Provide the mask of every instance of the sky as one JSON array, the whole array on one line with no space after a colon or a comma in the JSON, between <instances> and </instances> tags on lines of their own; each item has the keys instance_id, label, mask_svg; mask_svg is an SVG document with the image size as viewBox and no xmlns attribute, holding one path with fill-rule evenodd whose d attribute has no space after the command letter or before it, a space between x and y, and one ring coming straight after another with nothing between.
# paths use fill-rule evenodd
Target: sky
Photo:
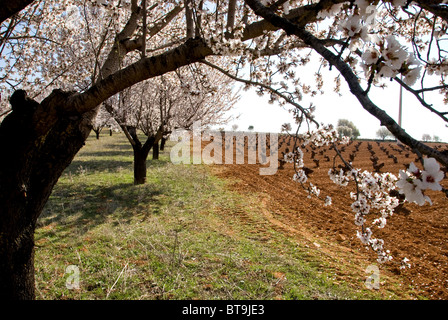
<instances>
[{"instance_id":1,"label":"sky","mask_svg":"<svg viewBox=\"0 0 448 320\"><path fill-rule=\"evenodd\" d=\"M325 93L312 98L304 98L300 105L307 106L312 102L316 107L315 116L319 123L336 125L339 119L347 119L353 122L360 132L360 138L373 139L377 138L376 132L380 127L380 121L365 111L353 95L349 92L348 87L342 79L342 97L333 91L334 84L332 75L324 89ZM241 116L237 120L230 122L225 128L230 130L233 124L238 125L238 130L245 131L250 125L254 125L254 131L265 132L280 132L282 123L290 123L295 129L293 116L277 104L268 104L268 95L261 97L256 94L254 90L246 91L240 90L241 98L230 114ZM448 142L448 130L443 120L423 107L411 93L403 89L402 118L402 126L406 132L417 139L422 139L423 134L437 135L443 142ZM400 87L398 83L387 81L388 88L384 89L378 88L372 88L369 96L376 105L387 112L398 123ZM443 105L443 99L440 94L436 93L431 95L426 95L427 102L434 105L438 110L447 110L448 106Z\"/></svg>"}]
</instances>

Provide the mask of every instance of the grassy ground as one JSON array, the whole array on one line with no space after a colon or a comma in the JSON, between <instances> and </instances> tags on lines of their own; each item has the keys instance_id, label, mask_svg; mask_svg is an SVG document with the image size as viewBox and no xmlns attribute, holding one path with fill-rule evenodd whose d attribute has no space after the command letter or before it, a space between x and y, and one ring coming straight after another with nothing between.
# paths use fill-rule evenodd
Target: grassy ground
<instances>
[{"instance_id":1,"label":"grassy ground","mask_svg":"<svg viewBox=\"0 0 448 320\"><path fill-rule=\"evenodd\" d=\"M169 162L169 148L161 154L161 161L148 160L148 183L140 186L133 186L132 150L124 135L103 136L98 141L92 137L60 179L40 219L36 235L36 283L38 299L365 299L380 298L375 291L364 289L362 278L357 289L334 281L324 262L266 224L265 234L269 239L253 232L253 227L265 224L257 198L244 197L226 188L226 183L212 176L205 165L174 165ZM79 278L79 288L67 288L67 284L76 284Z\"/></svg>"}]
</instances>

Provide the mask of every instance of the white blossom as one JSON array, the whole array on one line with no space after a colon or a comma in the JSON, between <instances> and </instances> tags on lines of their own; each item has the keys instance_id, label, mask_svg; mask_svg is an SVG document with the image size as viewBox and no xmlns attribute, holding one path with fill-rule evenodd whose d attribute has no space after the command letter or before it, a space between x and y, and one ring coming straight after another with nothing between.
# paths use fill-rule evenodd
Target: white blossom
<instances>
[{"instance_id":1,"label":"white blossom","mask_svg":"<svg viewBox=\"0 0 448 320\"><path fill-rule=\"evenodd\" d=\"M406 257L405 257L401 260L401 264L400 269L411 268L411 264L409 262L410 260Z\"/></svg>"},{"instance_id":2,"label":"white blossom","mask_svg":"<svg viewBox=\"0 0 448 320\"><path fill-rule=\"evenodd\" d=\"M330 206L332 203L332 198L330 196L326 196L326 197L325 201L324 206Z\"/></svg>"},{"instance_id":3,"label":"white blossom","mask_svg":"<svg viewBox=\"0 0 448 320\"><path fill-rule=\"evenodd\" d=\"M290 153L286 153L284 156L284 160L288 163L293 163L294 161L294 153L292 152L288 152Z\"/></svg>"},{"instance_id":4,"label":"white blossom","mask_svg":"<svg viewBox=\"0 0 448 320\"><path fill-rule=\"evenodd\" d=\"M376 64L380 56L380 52L376 49L372 47L371 47L367 49L366 50L362 56L363 62L367 65L371 65Z\"/></svg>"},{"instance_id":5,"label":"white blossom","mask_svg":"<svg viewBox=\"0 0 448 320\"><path fill-rule=\"evenodd\" d=\"M299 183L306 183L307 179L307 177L304 171L304 170L299 169L295 174L294 173L293 180Z\"/></svg>"},{"instance_id":6,"label":"white blossom","mask_svg":"<svg viewBox=\"0 0 448 320\"><path fill-rule=\"evenodd\" d=\"M440 170L440 166L437 161L433 158L424 158L424 170L422 174L422 189L429 189L437 191L443 190L439 183L444 177L444 173Z\"/></svg>"},{"instance_id":7,"label":"white blossom","mask_svg":"<svg viewBox=\"0 0 448 320\"><path fill-rule=\"evenodd\" d=\"M401 169L399 174L400 178L396 185L399 189L399 193L404 194L406 198L406 200L410 202L414 202L420 205L425 205L423 204L430 199L422 193L422 180L418 179L412 177L406 172Z\"/></svg>"},{"instance_id":8,"label":"white blossom","mask_svg":"<svg viewBox=\"0 0 448 320\"><path fill-rule=\"evenodd\" d=\"M357 231L357 236L361 241L362 243L366 245L370 243L370 239L372 235L372 232L370 228L366 228L364 232Z\"/></svg>"}]
</instances>

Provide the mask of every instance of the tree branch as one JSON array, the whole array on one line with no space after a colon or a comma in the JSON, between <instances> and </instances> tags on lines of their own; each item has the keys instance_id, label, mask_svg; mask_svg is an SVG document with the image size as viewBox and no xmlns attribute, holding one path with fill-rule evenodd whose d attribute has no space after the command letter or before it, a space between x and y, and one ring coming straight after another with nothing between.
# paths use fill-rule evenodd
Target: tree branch
<instances>
[{"instance_id":1,"label":"tree branch","mask_svg":"<svg viewBox=\"0 0 448 320\"><path fill-rule=\"evenodd\" d=\"M142 0L143 11L142 18L142 29L143 27L142 34L142 44L141 57L144 58L146 57L146 46L147 28L147 7L146 0Z\"/></svg>"},{"instance_id":2,"label":"tree branch","mask_svg":"<svg viewBox=\"0 0 448 320\"><path fill-rule=\"evenodd\" d=\"M108 98L112 96L126 88L144 80L164 74L168 72L173 71L180 67L196 62L198 62L208 56L213 54L212 50L200 39L189 39L183 44L176 48L155 56L142 59L135 63L110 75L104 79L99 81L85 92L81 93L73 94L66 107L66 111L72 112L83 113L93 109Z\"/></svg>"},{"instance_id":3,"label":"tree branch","mask_svg":"<svg viewBox=\"0 0 448 320\"><path fill-rule=\"evenodd\" d=\"M289 98L277 90L273 88L262 83L257 82L236 77L227 71L223 69L218 66L211 63L204 59L200 61L202 63L208 65L208 66L217 70L233 80L244 83L248 85L256 86L261 87L265 89L278 96L301 111L305 116L305 117L311 121L319 128L319 122L315 121L313 117L306 109Z\"/></svg>"},{"instance_id":4,"label":"tree branch","mask_svg":"<svg viewBox=\"0 0 448 320\"><path fill-rule=\"evenodd\" d=\"M445 6L440 5L441 1L429 0L416 0L415 2L423 9L430 12L436 16L440 17L442 19L446 22L448 23L448 8Z\"/></svg>"},{"instance_id":5,"label":"tree branch","mask_svg":"<svg viewBox=\"0 0 448 320\"><path fill-rule=\"evenodd\" d=\"M232 34L232 30L234 26L235 21L236 9L237 0L229 0L228 9L227 19L226 34L226 38L230 38Z\"/></svg>"},{"instance_id":6,"label":"tree branch","mask_svg":"<svg viewBox=\"0 0 448 320\"><path fill-rule=\"evenodd\" d=\"M268 21L273 25L286 31L290 35L295 35L301 39L331 64L335 66L344 78L349 86L351 92L355 96L366 111L367 111L379 120L383 126L386 126L392 134L403 143L414 149L415 149L428 156L436 158L443 166L448 166L448 157L440 152L424 144L413 138L402 129L386 112L375 105L370 99L360 85L357 77L348 65L325 47L320 40L315 37L303 27L298 26L286 18L280 17L256 0L245 0L254 12Z\"/></svg>"},{"instance_id":7,"label":"tree branch","mask_svg":"<svg viewBox=\"0 0 448 320\"><path fill-rule=\"evenodd\" d=\"M298 8L291 10L289 14L284 17L290 20L299 26L303 27L310 23L317 22L318 20L317 16L318 12L322 10L329 9L332 5L340 3L347 2L346 0L322 0L317 3L302 6ZM244 31L242 41L252 39L263 35L265 31L275 31L281 28L275 26L266 19L259 21L255 22L247 26Z\"/></svg>"},{"instance_id":8,"label":"tree branch","mask_svg":"<svg viewBox=\"0 0 448 320\"><path fill-rule=\"evenodd\" d=\"M0 0L0 23L11 17L22 10L34 1L35 0Z\"/></svg>"},{"instance_id":9,"label":"tree branch","mask_svg":"<svg viewBox=\"0 0 448 320\"><path fill-rule=\"evenodd\" d=\"M195 37L194 36L194 29L193 12L191 8L192 2L191 4L191 0L184 0L185 11L186 29L186 35L187 39Z\"/></svg>"},{"instance_id":10,"label":"tree branch","mask_svg":"<svg viewBox=\"0 0 448 320\"><path fill-rule=\"evenodd\" d=\"M415 90L410 87L399 78L394 76L394 80L397 82L404 88L415 96L422 105L423 106L430 111L434 113L441 118L446 122L448 122L448 118L446 116L447 112L441 112L433 108L432 105L428 104L419 94L428 91L436 90L445 88L448 86L439 86L431 88L426 88L418 90Z\"/></svg>"}]
</instances>

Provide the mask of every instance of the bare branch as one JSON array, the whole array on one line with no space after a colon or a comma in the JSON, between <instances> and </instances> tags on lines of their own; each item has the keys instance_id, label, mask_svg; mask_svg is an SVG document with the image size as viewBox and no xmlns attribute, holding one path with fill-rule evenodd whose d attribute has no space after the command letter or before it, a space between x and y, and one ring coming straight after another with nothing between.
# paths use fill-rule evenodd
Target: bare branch
<instances>
[{"instance_id":1,"label":"bare branch","mask_svg":"<svg viewBox=\"0 0 448 320\"><path fill-rule=\"evenodd\" d=\"M144 58L146 57L146 46L147 28L147 7L146 0L142 0L143 13L142 16L142 25L143 29L142 34L142 44L141 57Z\"/></svg>"},{"instance_id":2,"label":"bare branch","mask_svg":"<svg viewBox=\"0 0 448 320\"><path fill-rule=\"evenodd\" d=\"M194 27L193 14L191 6L192 5L191 0L184 0L185 8L186 29L186 35L187 39L189 39L194 37Z\"/></svg>"},{"instance_id":3,"label":"bare branch","mask_svg":"<svg viewBox=\"0 0 448 320\"><path fill-rule=\"evenodd\" d=\"M236 8L237 0L231 0L229 1L228 10L226 32L226 37L229 38L231 37L233 27L234 27L235 20Z\"/></svg>"},{"instance_id":4,"label":"bare branch","mask_svg":"<svg viewBox=\"0 0 448 320\"><path fill-rule=\"evenodd\" d=\"M445 5L441 5L441 1L429 0L416 0L415 2L423 9L424 9L441 18L446 22L448 23L448 7Z\"/></svg>"},{"instance_id":5,"label":"bare branch","mask_svg":"<svg viewBox=\"0 0 448 320\"><path fill-rule=\"evenodd\" d=\"M285 17L301 27L314 22L318 22L317 13L322 10L328 9L335 4L346 2L346 0L322 0L317 3L302 6L298 8L291 10L289 14L285 16ZM242 40L243 41L261 36L266 31L275 31L281 29L271 24L268 20L264 19L263 20L255 22L247 26L244 31Z\"/></svg>"},{"instance_id":6,"label":"bare branch","mask_svg":"<svg viewBox=\"0 0 448 320\"><path fill-rule=\"evenodd\" d=\"M423 106L430 111L434 113L444 120L446 122L448 122L448 118L446 116L447 112L441 112L433 108L432 105L428 104L419 94L428 91L436 90L445 88L447 87L446 85L429 88L419 89L421 90L415 90L410 87L398 77L394 77L394 80L397 82L404 88L415 96L422 105Z\"/></svg>"},{"instance_id":7,"label":"bare branch","mask_svg":"<svg viewBox=\"0 0 448 320\"><path fill-rule=\"evenodd\" d=\"M254 81L244 79L237 77L233 75L229 72L223 69L216 65L211 63L204 59L200 61L202 63L208 65L208 66L217 70L234 80L248 85L261 87L278 96L301 111L305 116L305 117L311 121L319 128L319 124L310 113L310 112L300 105L282 93L275 89L262 83Z\"/></svg>"}]
</instances>

